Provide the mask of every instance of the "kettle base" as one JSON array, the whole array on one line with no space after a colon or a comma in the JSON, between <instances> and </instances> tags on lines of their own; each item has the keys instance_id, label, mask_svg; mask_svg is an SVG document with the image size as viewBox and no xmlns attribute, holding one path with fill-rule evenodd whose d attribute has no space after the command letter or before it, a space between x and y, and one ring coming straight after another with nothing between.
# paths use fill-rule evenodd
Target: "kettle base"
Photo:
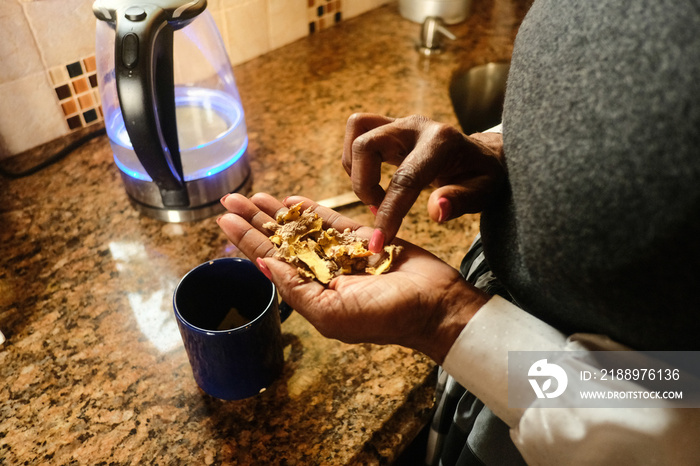
<instances>
[{"instance_id":1,"label":"kettle base","mask_svg":"<svg viewBox=\"0 0 700 466\"><path fill-rule=\"evenodd\" d=\"M218 198L208 204L191 208L177 209L150 206L140 202L129 195L129 199L134 209L145 216L169 223L178 223L191 222L206 219L222 213L226 211ZM236 192L241 194L248 195L252 189L252 176L249 175L241 186L229 192L233 193Z\"/></svg>"},{"instance_id":2,"label":"kettle base","mask_svg":"<svg viewBox=\"0 0 700 466\"><path fill-rule=\"evenodd\" d=\"M155 183L134 178L120 170L126 192L133 207L143 215L169 223L180 223L200 220L211 217L224 211L219 199L228 193L238 192L245 195L249 194L252 188L252 175L246 154L226 169L211 176L186 182L191 205L183 208L167 207L163 205L160 193Z\"/></svg>"}]
</instances>

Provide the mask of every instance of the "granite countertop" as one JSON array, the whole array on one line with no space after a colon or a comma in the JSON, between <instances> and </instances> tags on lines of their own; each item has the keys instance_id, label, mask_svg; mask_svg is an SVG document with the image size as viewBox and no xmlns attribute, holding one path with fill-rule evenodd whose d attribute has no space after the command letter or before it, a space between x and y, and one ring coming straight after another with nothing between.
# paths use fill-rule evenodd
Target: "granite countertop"
<instances>
[{"instance_id":1,"label":"granite countertop","mask_svg":"<svg viewBox=\"0 0 700 466\"><path fill-rule=\"evenodd\" d=\"M30 177L10 181L0 178L0 329L8 339L0 348L0 464L391 464L430 418L436 369L434 363L418 352L395 346L349 345L324 338L297 313L284 322L285 370L269 390L251 399L227 403L207 396L197 388L172 314L171 297L176 281L192 267L211 258L240 255L211 219L181 224L162 223L139 215L128 202L105 135L84 145L59 162ZM419 113L456 126L446 87L455 68L509 59L515 31L526 7L515 0L474 0L470 19L452 29L461 39L447 44L447 52L425 60L413 50L421 27L401 18L394 3L306 38L234 68L248 126L255 191L265 191L279 197L297 193L318 200L351 190L340 162L345 123L350 113L364 111L399 116ZM478 216L470 216L439 226L427 220L425 192L404 222L400 236L429 250L456 267L478 228ZM357 204L341 212L369 225L372 213ZM41 150L2 163L20 166L44 155Z\"/></svg>"}]
</instances>

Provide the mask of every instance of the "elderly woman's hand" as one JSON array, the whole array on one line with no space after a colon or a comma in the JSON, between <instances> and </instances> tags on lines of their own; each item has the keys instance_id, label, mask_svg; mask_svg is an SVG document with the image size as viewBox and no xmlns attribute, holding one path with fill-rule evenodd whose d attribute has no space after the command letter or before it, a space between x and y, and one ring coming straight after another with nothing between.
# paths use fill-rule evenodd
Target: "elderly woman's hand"
<instances>
[{"instance_id":1,"label":"elderly woman's hand","mask_svg":"<svg viewBox=\"0 0 700 466\"><path fill-rule=\"evenodd\" d=\"M388 274L376 275L342 275L333 279L327 288L315 281L302 280L293 266L272 257L275 248L268 238L269 232L261 225L274 219L277 213L299 202L304 201L303 209L310 207L326 221L324 227L334 227L341 232L348 227L367 239L373 230L304 198L294 197L286 199L284 204L266 194L256 194L250 199L233 193L224 199L223 203L230 213L224 215L217 221L230 240L249 258L254 261L275 283L283 299L301 314L325 336L351 343L365 342L383 344L397 344L417 349L441 363L458 335L474 313L488 300L487 296L464 281L456 270L426 251L408 243L397 240L405 248Z\"/></svg>"},{"instance_id":2,"label":"elderly woman's hand","mask_svg":"<svg viewBox=\"0 0 700 466\"><path fill-rule=\"evenodd\" d=\"M478 133L468 137L453 127L418 116L396 119L370 114L355 114L350 117L347 124L342 161L345 169L352 179L352 186L359 199L376 210L375 231L369 248L377 253L384 242L390 242L398 232L401 222L423 189L430 185L437 187L428 200L428 211L431 219L441 222L469 213L480 212L505 180L501 135L493 133ZM385 162L398 167L385 192L380 185L381 165Z\"/></svg>"}]
</instances>

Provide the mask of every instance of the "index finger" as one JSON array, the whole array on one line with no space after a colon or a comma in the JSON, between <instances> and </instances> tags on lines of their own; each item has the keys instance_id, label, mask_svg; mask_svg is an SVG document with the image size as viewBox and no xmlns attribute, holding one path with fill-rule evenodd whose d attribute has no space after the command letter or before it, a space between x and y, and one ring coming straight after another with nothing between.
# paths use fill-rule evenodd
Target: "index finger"
<instances>
[{"instance_id":1,"label":"index finger","mask_svg":"<svg viewBox=\"0 0 700 466\"><path fill-rule=\"evenodd\" d=\"M355 113L348 118L344 140L342 159L342 163L348 175L352 175L352 146L354 141L361 135L378 127L391 123L395 119L379 115L367 113Z\"/></svg>"},{"instance_id":2,"label":"index finger","mask_svg":"<svg viewBox=\"0 0 700 466\"><path fill-rule=\"evenodd\" d=\"M377 231L381 231L381 243L391 242L398 232L403 220L415 203L423 189L429 185L434 180L436 173L435 167L425 155L429 149L424 142L420 141L418 143L399 166L393 175L386 189L384 197L377 210L374 225Z\"/></svg>"},{"instance_id":3,"label":"index finger","mask_svg":"<svg viewBox=\"0 0 700 466\"><path fill-rule=\"evenodd\" d=\"M342 160L343 167L351 178L353 190L359 199L367 205L377 207L384 198L384 191L381 186L381 168L387 151L397 149L389 147L397 141L386 142L386 137L381 137L384 133L381 129L392 123L395 119L373 114L354 114L348 119L346 130ZM385 142L380 144L375 140L378 138Z\"/></svg>"},{"instance_id":4,"label":"index finger","mask_svg":"<svg viewBox=\"0 0 700 466\"><path fill-rule=\"evenodd\" d=\"M396 126L401 138L412 143L410 152L401 161L388 186L382 202L378 207L375 223L377 242L390 242L396 235L403 219L407 214L423 190L436 180L438 176L450 172L453 166L453 161L460 151L465 138L459 131L447 125L438 123L418 115L397 120L392 126Z\"/></svg>"}]
</instances>

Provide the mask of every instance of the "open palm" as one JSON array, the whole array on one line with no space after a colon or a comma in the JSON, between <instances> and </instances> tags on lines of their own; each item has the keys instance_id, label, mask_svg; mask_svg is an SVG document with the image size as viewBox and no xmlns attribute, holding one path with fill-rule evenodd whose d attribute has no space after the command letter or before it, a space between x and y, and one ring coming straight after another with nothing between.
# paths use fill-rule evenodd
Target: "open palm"
<instances>
[{"instance_id":1,"label":"open palm","mask_svg":"<svg viewBox=\"0 0 700 466\"><path fill-rule=\"evenodd\" d=\"M440 362L456 335L451 336L465 325L472 313L470 303L479 307L488 298L464 282L456 270L425 250L404 241L395 240L405 248L388 274L376 275L344 275L334 278L327 287L315 281L300 279L295 267L281 261L269 259L274 253L274 247L267 237L269 233L262 225L274 219L279 211L299 202L304 202L304 209L310 207L325 220L325 227L333 227L340 231L349 228L362 237L369 238L373 230L307 199L296 197L285 199L286 205L268 195L258 193L250 199L234 194L222 201L230 213L220 218L219 225L233 243L251 260L263 259L283 299L307 319L325 336L351 343L365 342L385 344L390 343L416 348Z\"/></svg>"}]
</instances>

